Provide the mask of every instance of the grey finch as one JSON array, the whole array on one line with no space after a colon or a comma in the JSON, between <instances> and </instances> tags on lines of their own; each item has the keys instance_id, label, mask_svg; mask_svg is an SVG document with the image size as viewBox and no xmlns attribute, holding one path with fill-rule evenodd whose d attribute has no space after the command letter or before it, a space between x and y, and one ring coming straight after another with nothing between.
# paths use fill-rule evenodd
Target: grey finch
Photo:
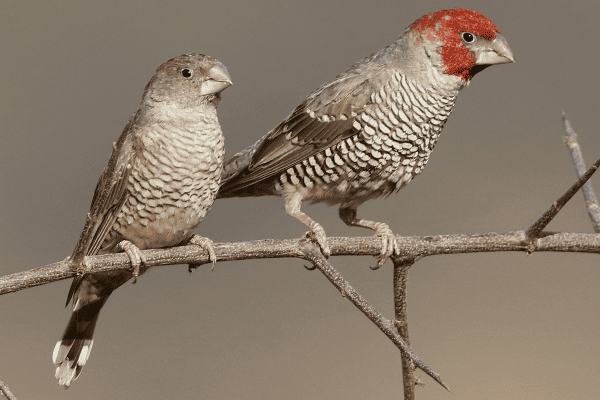
<instances>
[{"instance_id":1,"label":"grey finch","mask_svg":"<svg viewBox=\"0 0 600 400\"><path fill-rule=\"evenodd\" d=\"M214 264L216 260L211 240L193 234L213 204L220 182L225 152L224 141L216 110L222 91L232 84L225 66L214 58L201 54L186 54L170 60L160 66L146 87L140 107L133 115L113 148L111 157L97 184L84 229L70 259L71 266L81 272L73 281L68 295L67 304L73 299L73 313L61 338L57 343L52 356L59 384L68 388L79 375L91 352L95 328L100 311L113 291L132 278L136 278L147 270L140 250L176 246L180 244L196 244L206 249ZM125 251L131 261L131 270L96 273L86 273L86 257L98 254L114 253Z\"/></svg>"}]
</instances>

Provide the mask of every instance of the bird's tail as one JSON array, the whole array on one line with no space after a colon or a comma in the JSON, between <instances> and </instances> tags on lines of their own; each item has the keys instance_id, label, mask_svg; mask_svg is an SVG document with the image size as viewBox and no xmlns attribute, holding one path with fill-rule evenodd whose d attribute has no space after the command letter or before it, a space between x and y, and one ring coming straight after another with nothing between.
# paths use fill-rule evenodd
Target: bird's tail
<instances>
[{"instance_id":1,"label":"bird's tail","mask_svg":"<svg viewBox=\"0 0 600 400\"><path fill-rule=\"evenodd\" d=\"M78 304L73 312L69 321L61 338L56 344L52 357L53 363L57 366L55 376L58 380L59 385L64 385L66 390L78 376L89 357L93 344L93 339L95 327L101 310L109 296L103 296L98 298L94 301L77 308Z\"/></svg>"}]
</instances>

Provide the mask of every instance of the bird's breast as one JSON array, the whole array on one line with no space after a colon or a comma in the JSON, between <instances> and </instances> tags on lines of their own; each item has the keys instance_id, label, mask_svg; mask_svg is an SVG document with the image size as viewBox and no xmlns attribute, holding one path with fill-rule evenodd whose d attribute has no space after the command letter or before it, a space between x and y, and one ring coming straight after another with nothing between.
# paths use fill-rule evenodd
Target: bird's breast
<instances>
[{"instance_id":1,"label":"bird's breast","mask_svg":"<svg viewBox=\"0 0 600 400\"><path fill-rule=\"evenodd\" d=\"M206 214L214 201L219 185L225 151L222 133L218 124L201 124L184 129L164 123L154 127L147 135L142 136L128 184L129 196L115 224L116 231L141 248L163 247L172 246L191 236Z\"/></svg>"},{"instance_id":2,"label":"bird's breast","mask_svg":"<svg viewBox=\"0 0 600 400\"><path fill-rule=\"evenodd\" d=\"M303 199L313 203L324 202L330 205L345 202L350 198L363 200L393 193L404 186L423 170L439 137L440 132L454 105L455 96L436 93L433 89L426 89L402 75L396 73L387 85L372 93L370 97L370 104L354 117L353 125L358 133L310 157L279 175L274 184L275 191L280 194L301 191Z\"/></svg>"}]
</instances>

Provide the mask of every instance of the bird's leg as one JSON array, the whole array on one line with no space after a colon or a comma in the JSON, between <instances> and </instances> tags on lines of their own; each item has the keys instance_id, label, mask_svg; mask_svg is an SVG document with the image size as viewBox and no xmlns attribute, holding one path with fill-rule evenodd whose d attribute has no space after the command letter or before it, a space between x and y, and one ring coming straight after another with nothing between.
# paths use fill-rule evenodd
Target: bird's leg
<instances>
[{"instance_id":1,"label":"bird's leg","mask_svg":"<svg viewBox=\"0 0 600 400\"><path fill-rule=\"evenodd\" d=\"M375 231L377 236L382 239L382 247L380 255L377 257L378 261L376 269L382 266L394 253L399 254L399 251L394 233L392 231L386 223L367 220L357 218L357 206L344 206L343 203L339 210L339 215L343 222L350 226L355 226L370 229Z\"/></svg>"},{"instance_id":2,"label":"bird's leg","mask_svg":"<svg viewBox=\"0 0 600 400\"><path fill-rule=\"evenodd\" d=\"M310 231L306 233L308 237L312 236L319 246L323 255L327 258L330 256L331 252L325 232L321 225L312 219L307 215L301 211L302 194L299 192L295 192L285 196L285 201L284 206L286 213L309 227Z\"/></svg>"},{"instance_id":3,"label":"bird's leg","mask_svg":"<svg viewBox=\"0 0 600 400\"><path fill-rule=\"evenodd\" d=\"M126 253L130 260L132 267L133 274L134 280L134 285L137 281L137 278L140 274L140 268L142 264L146 262L145 256L142 254L140 249L136 245L131 242L127 240L123 240L118 243L118 248Z\"/></svg>"},{"instance_id":4,"label":"bird's leg","mask_svg":"<svg viewBox=\"0 0 600 400\"><path fill-rule=\"evenodd\" d=\"M201 247L208 252L209 256L209 260L212 261L212 267L211 271L215 270L217 259L214 249L212 240L208 238L204 237L194 234L189 240L187 244L192 244L197 245ZM190 273L196 270L200 265L198 264L188 264L188 270Z\"/></svg>"}]
</instances>

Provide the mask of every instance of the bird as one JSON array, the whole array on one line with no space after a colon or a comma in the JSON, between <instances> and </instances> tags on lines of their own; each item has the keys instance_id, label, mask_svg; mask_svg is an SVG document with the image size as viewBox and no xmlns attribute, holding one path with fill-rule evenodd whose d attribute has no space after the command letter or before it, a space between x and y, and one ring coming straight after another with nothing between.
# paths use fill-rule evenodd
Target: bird
<instances>
[{"instance_id":1,"label":"bird","mask_svg":"<svg viewBox=\"0 0 600 400\"><path fill-rule=\"evenodd\" d=\"M300 209L303 201L333 205L339 204L339 216L345 224L373 230L382 243L376 269L394 254L400 254L394 234L387 223L357 218L357 208L366 201L396 193L423 171L461 89L468 86L473 76L491 65L515 62L514 56L506 40L491 21L477 11L455 8L426 14L409 25L395 42L356 63L344 72L315 90L282 122L251 146L241 151L225 162L223 176L217 199L274 195L284 197L285 212L309 227L308 236L316 241L325 257L330 257L331 250L323 227Z\"/></svg>"},{"instance_id":2,"label":"bird","mask_svg":"<svg viewBox=\"0 0 600 400\"><path fill-rule=\"evenodd\" d=\"M81 372L89 357L93 344L95 327L101 310L112 292L132 278L136 279L147 270L141 249L170 247L182 244L196 244L203 247L209 254L214 266L216 259L211 240L195 235L194 231L200 224L214 202L219 186L225 154L224 139L216 112L222 91L232 84L227 68L216 59L204 54L184 54L160 65L145 88L139 109L133 114L113 148L108 164L99 178L85 225L73 253L68 259L70 267L78 272L71 285L66 304L73 300L73 312L61 338L56 344L52 356L59 385L68 388ZM86 258L91 255L125 252L131 261L131 270L120 270L108 272L86 273Z\"/></svg>"}]
</instances>

